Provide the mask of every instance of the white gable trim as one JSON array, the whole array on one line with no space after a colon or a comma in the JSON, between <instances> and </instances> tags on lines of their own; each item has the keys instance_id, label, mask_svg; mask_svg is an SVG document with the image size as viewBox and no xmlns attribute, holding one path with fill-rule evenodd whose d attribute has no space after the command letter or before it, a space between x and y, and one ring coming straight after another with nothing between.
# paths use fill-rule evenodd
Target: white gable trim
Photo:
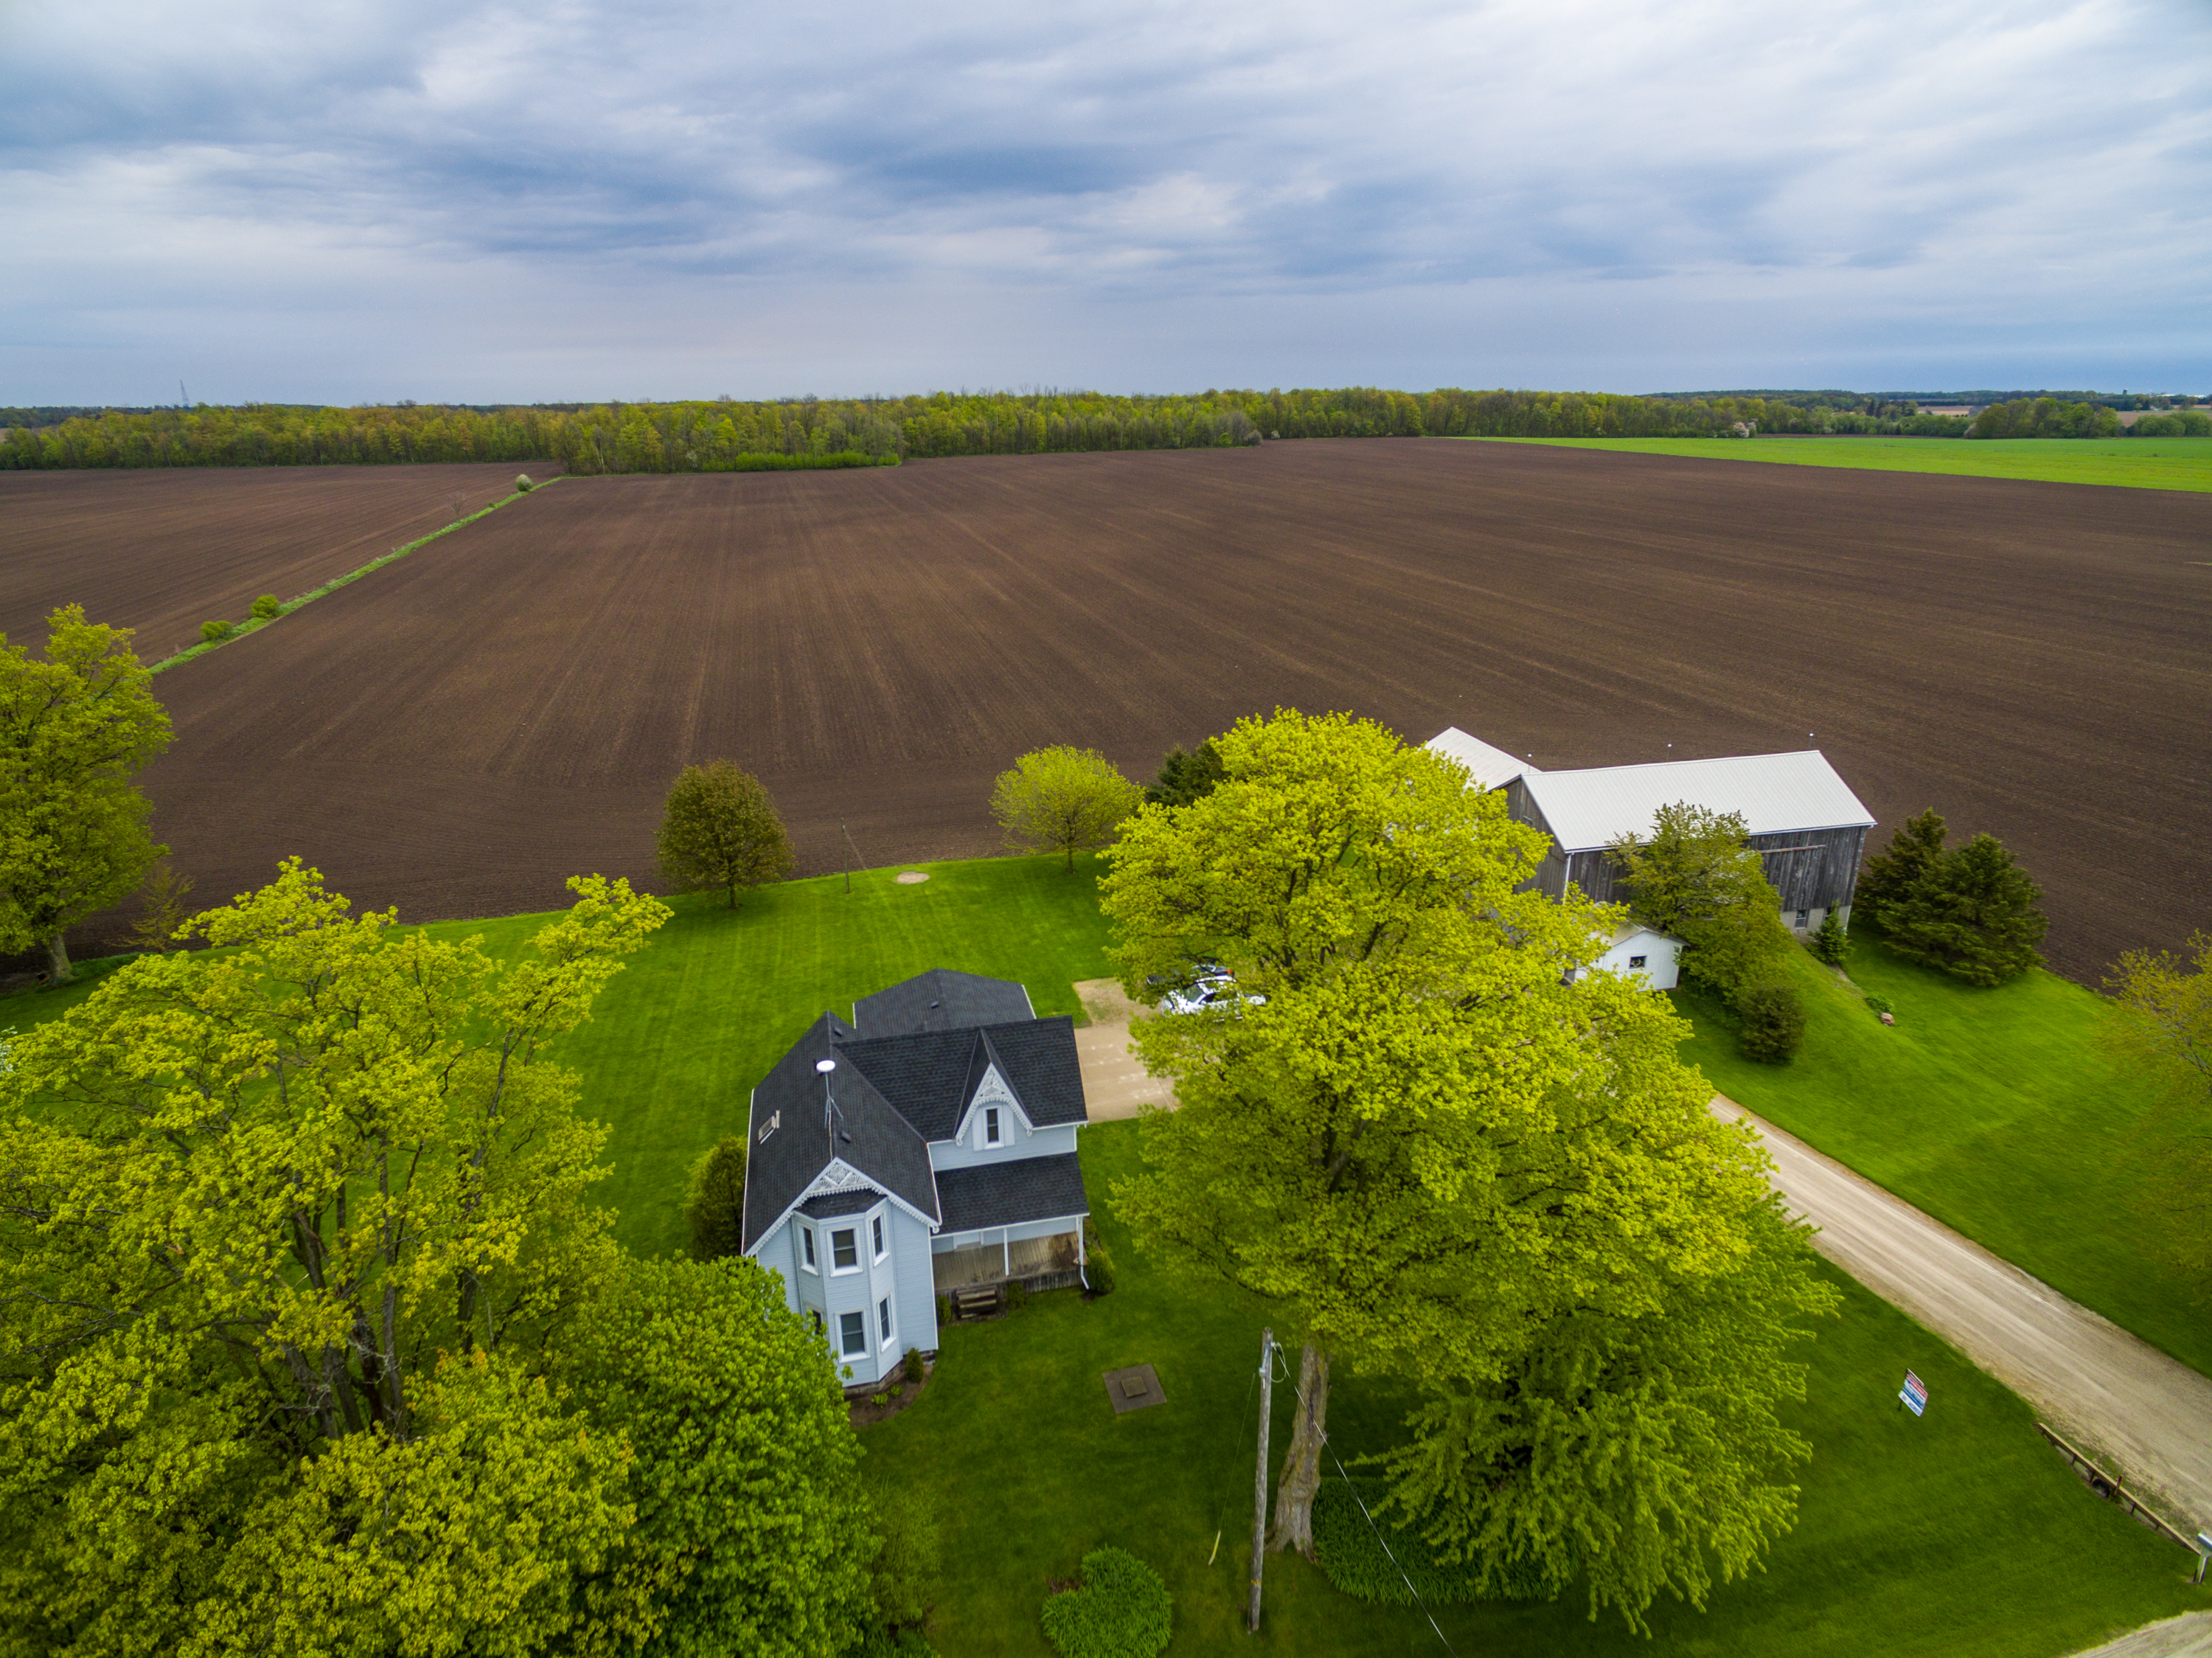
<instances>
[{"instance_id":1,"label":"white gable trim","mask_svg":"<svg viewBox=\"0 0 2212 1658\"><path fill-rule=\"evenodd\" d=\"M918 1221L934 1237L941 1223L878 1182L861 1174L841 1159L836 1159L765 1228L747 1256L755 1256L797 1213L802 1204L811 1198L842 1192L865 1189L876 1191L882 1200L897 1207ZM863 1216L873 1214L880 1203L856 1214ZM935 1169L931 1170L933 1194L935 1198ZM809 1224L827 1224L810 1219Z\"/></svg>"},{"instance_id":2,"label":"white gable trim","mask_svg":"<svg viewBox=\"0 0 2212 1658\"><path fill-rule=\"evenodd\" d=\"M1034 1133L1037 1131L994 1062L989 1066L980 1081L952 1138L957 1142L966 1142L981 1111L987 1106L1010 1107L1026 1132Z\"/></svg>"}]
</instances>

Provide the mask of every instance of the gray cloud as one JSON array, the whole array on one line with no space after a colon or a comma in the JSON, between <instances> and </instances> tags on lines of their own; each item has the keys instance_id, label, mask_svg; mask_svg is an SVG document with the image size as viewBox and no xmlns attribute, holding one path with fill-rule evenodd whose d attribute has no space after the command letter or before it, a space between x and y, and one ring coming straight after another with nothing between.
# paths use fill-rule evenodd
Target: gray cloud
<instances>
[{"instance_id":1,"label":"gray cloud","mask_svg":"<svg viewBox=\"0 0 2212 1658\"><path fill-rule=\"evenodd\" d=\"M1564 3L919 8L422 4L0 3L0 401L149 398L188 361L210 397L533 396L910 389L923 384L1082 381L1114 387L1363 381L1652 387L1690 381L1892 385L2067 378L2212 381L2204 273L2212 257L2212 21L2183 0L1991 4Z\"/></svg>"}]
</instances>

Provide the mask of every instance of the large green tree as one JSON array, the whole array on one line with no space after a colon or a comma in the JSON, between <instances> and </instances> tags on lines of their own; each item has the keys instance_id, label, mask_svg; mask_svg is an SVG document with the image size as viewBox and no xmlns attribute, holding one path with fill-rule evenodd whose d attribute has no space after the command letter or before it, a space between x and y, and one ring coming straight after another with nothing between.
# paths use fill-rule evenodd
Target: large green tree
<instances>
[{"instance_id":1,"label":"large green tree","mask_svg":"<svg viewBox=\"0 0 2212 1658\"><path fill-rule=\"evenodd\" d=\"M2040 889L1999 840L1980 832L1968 844L1945 851L1933 860L1909 888L1883 902L1879 922L1888 942L1899 954L1978 985L1992 986L2020 975L2043 960L2035 947L2046 933L2049 923L2039 909Z\"/></svg>"},{"instance_id":2,"label":"large green tree","mask_svg":"<svg viewBox=\"0 0 2212 1658\"><path fill-rule=\"evenodd\" d=\"M1012 845L1064 853L1070 873L1075 851L1107 844L1127 815L1141 802L1142 791L1097 752L1058 745L1025 753L994 782L990 808Z\"/></svg>"},{"instance_id":3,"label":"large green tree","mask_svg":"<svg viewBox=\"0 0 2212 1658\"><path fill-rule=\"evenodd\" d=\"M2212 934L2193 934L2186 952L2140 951L2124 954L2105 986L2118 1006L2102 1030L2105 1042L2122 1064L2159 1091L2160 1106L2148 1115L2141 1137L2141 1189L2166 1222L2152 1232L2164 1253L2195 1279L2200 1294L2212 1298Z\"/></svg>"},{"instance_id":4,"label":"large green tree","mask_svg":"<svg viewBox=\"0 0 2212 1658\"><path fill-rule=\"evenodd\" d=\"M1779 896L1765 877L1761 857L1747 845L1743 817L1683 802L1660 808L1649 837L1626 837L1611 849L1612 858L1626 880L1630 910L1638 922L1680 938L1686 945L1680 957L1681 971L1716 989L1731 1003L1753 986L1768 979L1791 943L1791 936L1779 917Z\"/></svg>"},{"instance_id":5,"label":"large green tree","mask_svg":"<svg viewBox=\"0 0 2212 1658\"><path fill-rule=\"evenodd\" d=\"M877 1539L858 1473L861 1450L848 1420L836 1362L826 1344L787 1302L782 1279L748 1258L633 1262L594 1314L577 1387L591 1417L627 1444L635 1520L586 1587L587 1628L578 1650L611 1655L647 1652L670 1658L810 1658L849 1651L872 1608L870 1567Z\"/></svg>"},{"instance_id":6,"label":"large green tree","mask_svg":"<svg viewBox=\"0 0 2212 1658\"><path fill-rule=\"evenodd\" d=\"M57 981L72 977L65 936L70 924L127 896L166 848L155 844L147 829L149 807L131 780L141 765L167 747L171 736L167 714L149 690L150 675L128 649L131 631L87 622L82 606L52 613L44 661L0 637L0 950L45 946Z\"/></svg>"},{"instance_id":7,"label":"large green tree","mask_svg":"<svg viewBox=\"0 0 2212 1658\"><path fill-rule=\"evenodd\" d=\"M787 875L795 861L793 848L764 784L729 761L685 767L670 790L657 843L660 873L675 891L723 890L735 909L740 891Z\"/></svg>"},{"instance_id":8,"label":"large green tree","mask_svg":"<svg viewBox=\"0 0 2212 1658\"><path fill-rule=\"evenodd\" d=\"M1579 1307L1554 1317L1497 1374L1432 1384L1413 1420L1413 1441L1385 1459L1395 1476L1389 1501L1417 1521L1443 1557L1474 1563L1492 1594L1556 1593L1579 1578L1595 1612L1610 1605L1637 1627L1656 1594L1668 1591L1701 1606L1716 1576L1729 1582L1752 1570L1766 1546L1794 1523L1798 1492L1787 1473L1811 1454L1808 1443L1781 1422L1781 1406L1803 1399L1806 1367L1792 1356L1806 1318L1833 1311L1836 1295L1810 1272L1806 1237L1766 1198L1734 1217L1750 1246L1729 1269L1707 1274L1670 1274L1655 1305L1634 1316Z\"/></svg>"},{"instance_id":9,"label":"large green tree","mask_svg":"<svg viewBox=\"0 0 2212 1658\"><path fill-rule=\"evenodd\" d=\"M1112 851L1102 888L1124 983L1133 994L1194 954L1216 954L1267 1002L1236 1012L1139 1020L1135 1045L1152 1070L1175 1078L1181 1109L1145 1119L1146 1173L1115 1188L1115 1201L1146 1246L1287 1306L1304 1331L1297 1411L1277 1506L1274 1545L1310 1551L1331 1356L1418 1378L1492 1376L1546 1320L1584 1305L1627 1318L1656 1306L1662 1268L1688 1276L1726 1267L1747 1247L1727 1221L1765 1190L1759 1161L1744 1135L1711 1119L1708 1087L1674 1056L1684 1030L1662 1000L1608 972L1578 972L1602 952L1613 917L1575 892L1563 904L1516 888L1540 862L1546 844L1450 761L1364 721L1283 712L1218 738L1225 777L1212 792L1180 808L1144 808Z\"/></svg>"}]
</instances>

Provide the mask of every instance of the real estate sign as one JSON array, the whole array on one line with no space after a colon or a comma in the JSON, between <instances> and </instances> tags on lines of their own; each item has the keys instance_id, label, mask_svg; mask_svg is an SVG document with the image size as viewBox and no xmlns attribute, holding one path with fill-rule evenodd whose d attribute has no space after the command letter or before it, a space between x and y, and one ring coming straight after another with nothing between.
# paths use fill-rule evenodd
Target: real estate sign
<instances>
[{"instance_id":1,"label":"real estate sign","mask_svg":"<svg viewBox=\"0 0 2212 1658\"><path fill-rule=\"evenodd\" d=\"M1902 1403L1917 1417L1923 1415L1928 1399L1926 1386L1915 1374L1907 1370L1903 1387L1899 1396Z\"/></svg>"}]
</instances>

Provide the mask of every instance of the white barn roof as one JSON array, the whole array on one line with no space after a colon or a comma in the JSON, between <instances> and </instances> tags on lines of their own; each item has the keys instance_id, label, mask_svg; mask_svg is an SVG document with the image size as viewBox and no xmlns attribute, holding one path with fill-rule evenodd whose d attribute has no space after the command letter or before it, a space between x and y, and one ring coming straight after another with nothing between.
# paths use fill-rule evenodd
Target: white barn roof
<instances>
[{"instance_id":1,"label":"white barn roof","mask_svg":"<svg viewBox=\"0 0 2212 1658\"><path fill-rule=\"evenodd\" d=\"M1449 728L1429 741L1425 747L1461 762L1486 790L1504 787L1520 776L1537 773L1540 769L1520 759L1490 746L1455 727Z\"/></svg>"},{"instance_id":2,"label":"white barn roof","mask_svg":"<svg viewBox=\"0 0 2212 1658\"><path fill-rule=\"evenodd\" d=\"M1818 750L1798 753L1724 758L1544 773L1523 765L1527 792L1542 813L1562 850L1570 853L1603 849L1627 835L1648 836L1659 808L1684 801L1717 813L1741 814L1748 836L1873 825L1875 820Z\"/></svg>"}]
</instances>

